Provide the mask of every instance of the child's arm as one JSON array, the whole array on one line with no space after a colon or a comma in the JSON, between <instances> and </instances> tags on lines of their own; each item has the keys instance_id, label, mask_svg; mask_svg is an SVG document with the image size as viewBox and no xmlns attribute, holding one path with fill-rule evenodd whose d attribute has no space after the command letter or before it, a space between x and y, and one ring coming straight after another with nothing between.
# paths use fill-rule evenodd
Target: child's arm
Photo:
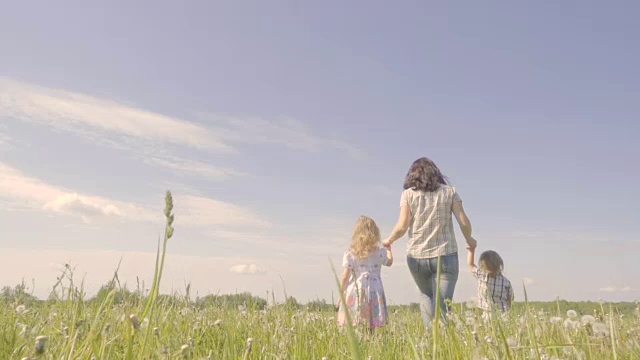
<instances>
[{"instance_id":1,"label":"child's arm","mask_svg":"<svg viewBox=\"0 0 640 360\"><path fill-rule=\"evenodd\" d=\"M387 258L386 266L390 267L393 263L393 256L390 245L386 246L385 245L386 253L386 260Z\"/></svg>"},{"instance_id":2,"label":"child's arm","mask_svg":"<svg viewBox=\"0 0 640 360\"><path fill-rule=\"evenodd\" d=\"M341 275L340 280L340 290L341 294L338 300L338 306L340 305L342 298L344 294L349 281L350 277L351 274L349 269L345 267Z\"/></svg>"},{"instance_id":3,"label":"child's arm","mask_svg":"<svg viewBox=\"0 0 640 360\"><path fill-rule=\"evenodd\" d=\"M467 249L468 250L467 263L471 271L473 271L476 267L475 262L474 264L475 250L475 246L468 246Z\"/></svg>"}]
</instances>

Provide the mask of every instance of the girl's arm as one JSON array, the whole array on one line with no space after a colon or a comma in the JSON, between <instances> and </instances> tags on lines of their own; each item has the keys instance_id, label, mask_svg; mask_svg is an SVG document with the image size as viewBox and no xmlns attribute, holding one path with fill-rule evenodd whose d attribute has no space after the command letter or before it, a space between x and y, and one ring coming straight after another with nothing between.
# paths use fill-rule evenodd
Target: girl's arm
<instances>
[{"instance_id":1,"label":"girl's arm","mask_svg":"<svg viewBox=\"0 0 640 360\"><path fill-rule=\"evenodd\" d=\"M385 246L386 251L387 261L386 266L390 266L389 267L393 264L393 257L391 249L391 248L390 244L389 246Z\"/></svg>"},{"instance_id":2,"label":"girl's arm","mask_svg":"<svg viewBox=\"0 0 640 360\"><path fill-rule=\"evenodd\" d=\"M467 246L468 254L467 259L467 263L471 271L473 271L476 267L475 262L474 264L475 250L475 246L469 246L468 248Z\"/></svg>"},{"instance_id":3,"label":"girl's arm","mask_svg":"<svg viewBox=\"0 0 640 360\"><path fill-rule=\"evenodd\" d=\"M410 209L408 205L403 205L400 209L400 213L399 218L390 236L386 240L382 241L385 246L390 245L397 240L404 236L408 229L410 224L411 218L411 213Z\"/></svg>"},{"instance_id":4,"label":"girl's arm","mask_svg":"<svg viewBox=\"0 0 640 360\"><path fill-rule=\"evenodd\" d=\"M350 275L350 271L348 268L344 268L340 278L340 290L343 295L345 291L349 281Z\"/></svg>"}]
</instances>

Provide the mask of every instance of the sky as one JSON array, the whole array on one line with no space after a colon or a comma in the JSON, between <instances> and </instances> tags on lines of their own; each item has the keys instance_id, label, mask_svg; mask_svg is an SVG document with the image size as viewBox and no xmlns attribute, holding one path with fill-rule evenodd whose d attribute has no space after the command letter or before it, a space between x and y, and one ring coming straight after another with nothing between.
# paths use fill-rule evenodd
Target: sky
<instances>
[{"instance_id":1,"label":"sky","mask_svg":"<svg viewBox=\"0 0 640 360\"><path fill-rule=\"evenodd\" d=\"M629 1L502 2L432 2L332 1L316 2L271 1L109 2L100 5L77 1L63 7L53 3L12 2L3 6L0 22L0 285L14 285L24 280L36 296L47 297L64 263L72 263L89 296L110 279L121 260L120 279L131 288L151 282L158 236L163 232L164 191L173 191L176 235L170 240L162 291L182 293L189 282L194 295L246 292L283 301L285 293L302 301L338 298L332 264L338 273L355 221L361 215L373 216L386 238L397 220L404 176L414 159L425 156L434 160L461 195L481 250L495 249L505 260L505 274L516 286L516 300L523 300L523 285L531 300L581 300L632 301L639 298L640 225L638 221L640 136L640 24L637 19L640 3ZM418 302L417 291L405 262L406 237L394 244L395 265L382 271L389 304ZM463 265L453 300L466 302L476 296L476 283ZM466 255L462 235L457 231L462 265Z\"/></svg>"}]
</instances>

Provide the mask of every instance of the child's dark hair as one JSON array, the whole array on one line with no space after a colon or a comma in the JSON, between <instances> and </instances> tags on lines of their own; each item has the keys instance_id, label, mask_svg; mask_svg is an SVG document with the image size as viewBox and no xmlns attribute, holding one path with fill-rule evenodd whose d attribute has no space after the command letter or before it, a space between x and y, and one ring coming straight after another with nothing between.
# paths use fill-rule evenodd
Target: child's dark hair
<instances>
[{"instance_id":1,"label":"child's dark hair","mask_svg":"<svg viewBox=\"0 0 640 360\"><path fill-rule=\"evenodd\" d=\"M501 274L503 270L504 266L503 260L498 253L492 250L484 251L480 256L479 260L480 268L488 272L489 275L494 277Z\"/></svg>"}]
</instances>

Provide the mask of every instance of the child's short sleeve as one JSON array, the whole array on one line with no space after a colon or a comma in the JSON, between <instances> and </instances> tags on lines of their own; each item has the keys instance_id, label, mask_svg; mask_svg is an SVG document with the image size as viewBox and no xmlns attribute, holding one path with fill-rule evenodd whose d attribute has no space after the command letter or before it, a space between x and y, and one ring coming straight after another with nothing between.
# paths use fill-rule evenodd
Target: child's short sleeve
<instances>
[{"instance_id":1,"label":"child's short sleeve","mask_svg":"<svg viewBox=\"0 0 640 360\"><path fill-rule=\"evenodd\" d=\"M486 276L486 272L482 270L478 267L474 267L472 271L471 271L474 276L475 277L479 279L485 278Z\"/></svg>"},{"instance_id":2,"label":"child's short sleeve","mask_svg":"<svg viewBox=\"0 0 640 360\"><path fill-rule=\"evenodd\" d=\"M343 256L342 266L345 268L352 269L353 269L353 267L351 259L351 255L350 251L346 251Z\"/></svg>"}]
</instances>

